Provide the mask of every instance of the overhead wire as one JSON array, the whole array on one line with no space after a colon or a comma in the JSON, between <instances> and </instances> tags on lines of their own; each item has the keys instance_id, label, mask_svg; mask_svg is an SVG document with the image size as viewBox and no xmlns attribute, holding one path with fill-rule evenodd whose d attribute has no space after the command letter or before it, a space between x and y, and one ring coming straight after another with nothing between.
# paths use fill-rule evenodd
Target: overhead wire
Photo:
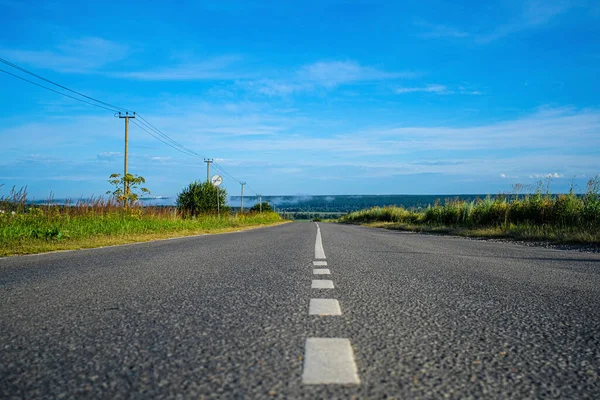
<instances>
[{"instance_id":1,"label":"overhead wire","mask_svg":"<svg viewBox=\"0 0 600 400\"><path fill-rule=\"evenodd\" d=\"M145 119L139 114L135 116L140 118L142 124L143 124L149 129L150 129L160 136L167 140L175 146L199 158L206 158L206 157L186 147L180 143L173 139L163 132L157 128Z\"/></svg>"},{"instance_id":2,"label":"overhead wire","mask_svg":"<svg viewBox=\"0 0 600 400\"><path fill-rule=\"evenodd\" d=\"M188 148L176 141L172 139L138 114L135 116L140 118L140 122L133 119L130 121L144 131L170 147L187 155L201 159L207 158ZM243 182L232 175L219 164L214 161L212 163L217 171L225 175L230 179L240 184ZM246 187L255 194L258 195L256 191L246 184ZM146 125L142 125L145 121Z\"/></svg>"},{"instance_id":3,"label":"overhead wire","mask_svg":"<svg viewBox=\"0 0 600 400\"><path fill-rule=\"evenodd\" d=\"M32 84L45 89L53 92L84 103L110 111L119 111L114 109L113 109L97 104L89 102L84 100L53 89L37 83L17 75L0 68L0 72L3 72L14 77Z\"/></svg>"},{"instance_id":4,"label":"overhead wire","mask_svg":"<svg viewBox=\"0 0 600 400\"><path fill-rule=\"evenodd\" d=\"M213 161L213 165L225 175L231 179L241 184L242 181L236 178L227 172L221 165L216 162Z\"/></svg>"},{"instance_id":5,"label":"overhead wire","mask_svg":"<svg viewBox=\"0 0 600 400\"><path fill-rule=\"evenodd\" d=\"M71 89L34 73L26 69L8 61L0 57L0 62L10 66L21 71L37 78L51 84L78 95L101 104L105 106L113 108L119 111L132 111L125 108L113 105L94 98L92 97Z\"/></svg>"},{"instance_id":6,"label":"overhead wire","mask_svg":"<svg viewBox=\"0 0 600 400\"><path fill-rule=\"evenodd\" d=\"M197 156L196 154L192 152L175 146L170 143L166 140L149 130L144 126L133 119L130 121L135 125L139 127L139 128L158 140L170 147L185 154L195 157Z\"/></svg>"},{"instance_id":7,"label":"overhead wire","mask_svg":"<svg viewBox=\"0 0 600 400\"><path fill-rule=\"evenodd\" d=\"M28 79L0 68L1 72L26 82L77 101L99 108L113 112L131 112L128 109L99 100L52 81L4 59L0 57L0 62L18 70L74 94L92 101L88 101L51 88ZM140 122L135 119L131 119L131 122L148 134L170 147L187 155L198 158L207 158L188 148L170 137L152 124L139 114L135 114ZM225 170L221 165L213 161L213 165L222 173L241 185L242 181L238 179ZM258 194L256 191L246 184L246 187L253 193Z\"/></svg>"}]
</instances>

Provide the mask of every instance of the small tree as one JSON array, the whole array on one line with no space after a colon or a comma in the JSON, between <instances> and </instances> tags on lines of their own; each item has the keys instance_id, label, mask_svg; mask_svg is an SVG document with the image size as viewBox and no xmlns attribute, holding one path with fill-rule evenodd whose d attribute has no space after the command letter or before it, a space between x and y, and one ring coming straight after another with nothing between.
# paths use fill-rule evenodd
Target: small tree
<instances>
[{"instance_id":1,"label":"small tree","mask_svg":"<svg viewBox=\"0 0 600 400\"><path fill-rule=\"evenodd\" d=\"M250 212L258 212L262 210L264 212L272 212L273 210L272 206L266 201L265 201L261 203L259 203L255 204L251 209L250 207Z\"/></svg>"},{"instance_id":2,"label":"small tree","mask_svg":"<svg viewBox=\"0 0 600 400\"><path fill-rule=\"evenodd\" d=\"M226 204L227 192L225 188L218 188L210 182L202 182L195 181L191 183L178 194L176 204L179 212L187 216L196 216L203 213L217 212L217 196L221 213L230 211Z\"/></svg>"},{"instance_id":3,"label":"small tree","mask_svg":"<svg viewBox=\"0 0 600 400\"><path fill-rule=\"evenodd\" d=\"M115 187L115 190L105 192L111 195L124 204L125 208L127 205L138 201L140 195L138 191L144 194L150 194L150 191L144 187L139 187L146 182L144 177L128 173L124 177L120 174L116 173L110 175L108 182Z\"/></svg>"}]
</instances>

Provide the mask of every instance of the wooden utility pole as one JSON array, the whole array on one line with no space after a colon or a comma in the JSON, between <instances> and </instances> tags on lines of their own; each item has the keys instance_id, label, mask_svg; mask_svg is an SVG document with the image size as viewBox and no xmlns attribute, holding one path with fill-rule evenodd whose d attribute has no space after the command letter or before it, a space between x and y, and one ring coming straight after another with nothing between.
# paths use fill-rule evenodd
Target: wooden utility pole
<instances>
[{"instance_id":1,"label":"wooden utility pole","mask_svg":"<svg viewBox=\"0 0 600 400\"><path fill-rule=\"evenodd\" d=\"M210 181L210 165L213 161L213 159L209 159L205 158L204 161L205 162L207 163L207 181Z\"/></svg>"},{"instance_id":2,"label":"wooden utility pole","mask_svg":"<svg viewBox=\"0 0 600 400\"><path fill-rule=\"evenodd\" d=\"M127 111L124 115L119 111L119 118L125 118L125 141L124 164L124 173L123 177L124 183L124 191L123 196L124 194L123 206L127 208L127 204L129 193L129 185L127 181L128 169L128 126L130 118L135 118L135 112L131 115Z\"/></svg>"},{"instance_id":3,"label":"wooden utility pole","mask_svg":"<svg viewBox=\"0 0 600 400\"><path fill-rule=\"evenodd\" d=\"M261 196L262 195L258 194L259 208L260 211L258 212L262 213L262 205Z\"/></svg>"},{"instance_id":4,"label":"wooden utility pole","mask_svg":"<svg viewBox=\"0 0 600 400\"><path fill-rule=\"evenodd\" d=\"M243 209L244 191L244 187L246 184L246 182L240 182L241 186L241 212L243 215Z\"/></svg>"}]
</instances>

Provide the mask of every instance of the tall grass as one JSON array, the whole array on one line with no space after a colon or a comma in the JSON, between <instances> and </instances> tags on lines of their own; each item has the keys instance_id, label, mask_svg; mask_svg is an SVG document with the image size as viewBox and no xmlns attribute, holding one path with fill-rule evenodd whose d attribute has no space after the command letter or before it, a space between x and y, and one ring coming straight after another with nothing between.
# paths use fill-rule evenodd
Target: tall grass
<instances>
[{"instance_id":1,"label":"tall grass","mask_svg":"<svg viewBox=\"0 0 600 400\"><path fill-rule=\"evenodd\" d=\"M176 207L142 206L137 203L124 210L114 199L97 198L59 205L54 204L49 199L45 204L37 205L27 202L26 189L17 190L13 188L8 195L0 195L0 255L15 254L15 248L25 248L31 245L38 248L41 243L61 243L76 242L82 245L86 240L102 238L102 244L110 244L112 238L129 238L134 242L135 236L146 235L147 237L174 236L179 233L188 234L226 230L240 227L275 223L283 219L275 213L203 215L193 218L185 218L177 212Z\"/></svg>"},{"instance_id":2,"label":"tall grass","mask_svg":"<svg viewBox=\"0 0 600 400\"><path fill-rule=\"evenodd\" d=\"M600 235L600 176L588 181L586 193L578 196L573 190L566 194L553 195L539 183L536 193L521 195L517 194L483 198L472 201L448 200L441 206L439 201L425 209L417 210L409 210L399 207L378 207L350 213L341 218L340 222L357 223L388 222L416 225L474 228L499 228L516 232L537 232L536 236L544 236L543 232L552 232L552 236L560 236L560 231L570 235L596 237Z\"/></svg>"}]
</instances>

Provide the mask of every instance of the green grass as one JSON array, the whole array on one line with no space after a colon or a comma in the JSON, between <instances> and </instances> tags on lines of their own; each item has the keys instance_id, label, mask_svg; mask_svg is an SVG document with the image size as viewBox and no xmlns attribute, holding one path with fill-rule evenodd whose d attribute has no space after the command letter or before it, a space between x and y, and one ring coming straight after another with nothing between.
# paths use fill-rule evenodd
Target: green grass
<instances>
[{"instance_id":1,"label":"green grass","mask_svg":"<svg viewBox=\"0 0 600 400\"><path fill-rule=\"evenodd\" d=\"M443 233L475 237L511 238L521 240L534 240L573 244L600 244L600 177L589 180L586 194L576 195L572 190L567 194L552 196L547 189L543 194L541 183L534 194L524 195L517 194L485 198L473 201L447 200L443 206L439 202L424 209L408 210L401 207L377 207L350 213L340 218L340 222L361 224L388 228L414 231Z\"/></svg>"},{"instance_id":2,"label":"green grass","mask_svg":"<svg viewBox=\"0 0 600 400\"><path fill-rule=\"evenodd\" d=\"M97 199L92 201L78 203L68 206L60 206L48 204L39 206L27 205L23 191L18 192L12 191L10 197L0 197L0 256L27 254L49 251L87 248L190 235L225 232L245 228L276 224L285 222L277 213L262 213L222 215L204 215L194 218L182 218L174 207L132 207L126 210L110 200Z\"/></svg>"}]
</instances>

